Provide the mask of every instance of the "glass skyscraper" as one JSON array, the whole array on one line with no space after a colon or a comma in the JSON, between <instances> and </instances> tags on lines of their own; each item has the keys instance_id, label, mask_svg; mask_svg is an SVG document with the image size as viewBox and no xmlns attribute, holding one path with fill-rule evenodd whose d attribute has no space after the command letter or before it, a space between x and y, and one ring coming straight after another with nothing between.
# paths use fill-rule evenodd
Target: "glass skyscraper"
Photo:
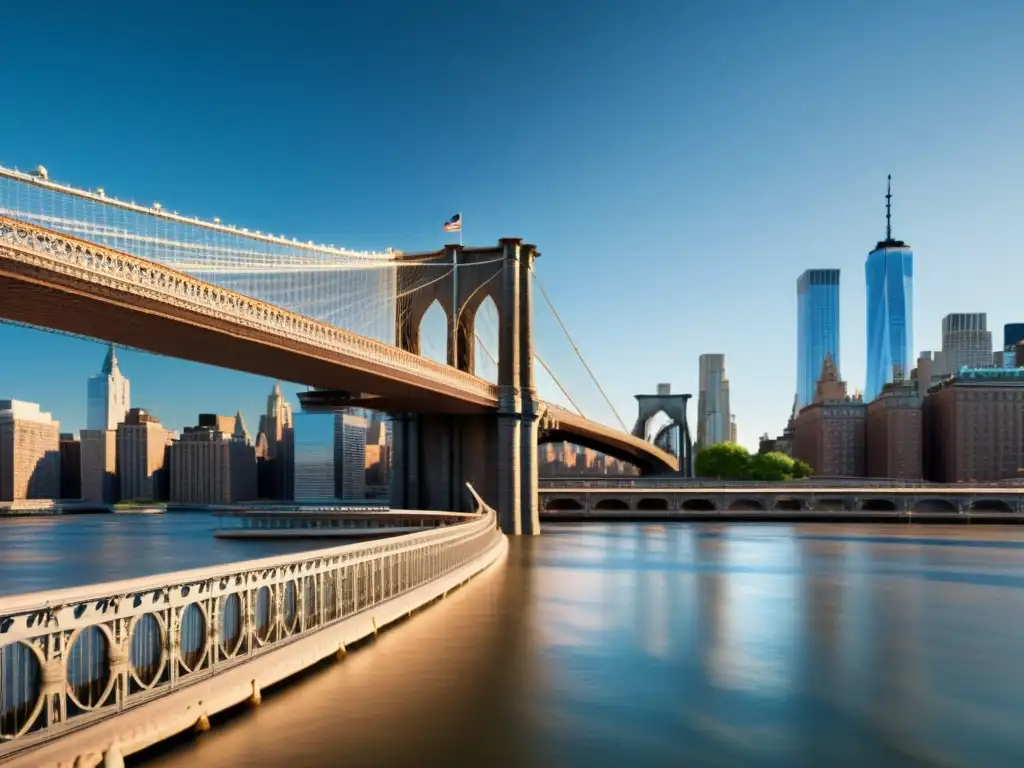
<instances>
[{"instance_id":1,"label":"glass skyscraper","mask_svg":"<svg viewBox=\"0 0 1024 768\"><path fill-rule=\"evenodd\" d=\"M797 280L798 319L797 326L797 409L802 408L811 403L826 355L830 353L836 366L840 371L839 304L839 287L840 269L811 269L804 272Z\"/></svg>"},{"instance_id":2,"label":"glass skyscraper","mask_svg":"<svg viewBox=\"0 0 1024 768\"><path fill-rule=\"evenodd\" d=\"M886 239L878 243L868 256L866 264L867 314L867 361L864 400L869 403L878 396L886 383L909 377L913 362L913 252L907 243L891 238L891 185L886 197Z\"/></svg>"}]
</instances>

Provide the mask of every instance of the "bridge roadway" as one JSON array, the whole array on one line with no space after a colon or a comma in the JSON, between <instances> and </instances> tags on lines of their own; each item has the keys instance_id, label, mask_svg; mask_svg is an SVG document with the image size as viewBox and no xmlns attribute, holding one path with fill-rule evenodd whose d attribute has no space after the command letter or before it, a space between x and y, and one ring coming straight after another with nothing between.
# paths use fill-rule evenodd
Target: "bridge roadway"
<instances>
[{"instance_id":1,"label":"bridge roadway","mask_svg":"<svg viewBox=\"0 0 1024 768\"><path fill-rule=\"evenodd\" d=\"M547 519L572 519L582 516L617 518L645 516L670 517L696 517L726 514L730 516L763 517L783 516L792 518L819 513L853 516L864 514L878 517L914 515L936 516L968 514L980 518L988 516L1005 521L1011 516L1024 516L1024 486L972 484L895 484L832 480L777 483L663 480L656 479L578 479L543 480L540 484L541 508Z\"/></svg>"},{"instance_id":2,"label":"bridge roadway","mask_svg":"<svg viewBox=\"0 0 1024 768\"><path fill-rule=\"evenodd\" d=\"M0 216L0 318L112 342L160 354L369 397L365 405L398 414L419 414L428 420L402 429L403 485L392 492L406 508L466 511L460 488L469 480L495 508L506 532L536 532L536 443L545 440L568 440L632 462L647 471L676 469L675 457L637 436L607 427L535 400L533 385L532 314L528 308L505 316L519 316L521 326L503 324L501 360L516 358L517 365L499 365L500 387L465 371L225 289L155 262L12 219ZM502 296L516 307L522 293L528 297L530 251L521 257L519 239L504 239L497 248L464 250L463 257L502 262L501 276ZM426 475L445 479L434 483L420 482Z\"/></svg>"}]
</instances>

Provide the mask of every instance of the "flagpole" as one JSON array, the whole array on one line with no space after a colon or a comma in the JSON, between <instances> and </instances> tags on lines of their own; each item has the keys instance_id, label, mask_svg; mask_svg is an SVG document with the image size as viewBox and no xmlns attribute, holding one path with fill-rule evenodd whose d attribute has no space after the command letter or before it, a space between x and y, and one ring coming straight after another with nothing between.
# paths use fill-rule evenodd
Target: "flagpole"
<instances>
[{"instance_id":1,"label":"flagpole","mask_svg":"<svg viewBox=\"0 0 1024 768\"><path fill-rule=\"evenodd\" d=\"M453 319L451 340L452 350L452 365L457 368L459 364L458 353L458 329L460 317L457 276L458 256L459 250L453 251L452 275L452 315ZM460 212L459 217L460 250L463 244L462 233L462 217Z\"/></svg>"}]
</instances>

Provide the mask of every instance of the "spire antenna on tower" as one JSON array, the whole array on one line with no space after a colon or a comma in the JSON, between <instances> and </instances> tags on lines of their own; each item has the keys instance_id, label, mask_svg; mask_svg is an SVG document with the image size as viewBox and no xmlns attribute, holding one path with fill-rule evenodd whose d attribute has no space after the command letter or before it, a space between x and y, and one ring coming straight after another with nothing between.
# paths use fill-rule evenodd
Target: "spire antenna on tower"
<instances>
[{"instance_id":1,"label":"spire antenna on tower","mask_svg":"<svg viewBox=\"0 0 1024 768\"><path fill-rule=\"evenodd\" d=\"M892 241L891 226L891 173L888 177L886 201L886 241Z\"/></svg>"}]
</instances>

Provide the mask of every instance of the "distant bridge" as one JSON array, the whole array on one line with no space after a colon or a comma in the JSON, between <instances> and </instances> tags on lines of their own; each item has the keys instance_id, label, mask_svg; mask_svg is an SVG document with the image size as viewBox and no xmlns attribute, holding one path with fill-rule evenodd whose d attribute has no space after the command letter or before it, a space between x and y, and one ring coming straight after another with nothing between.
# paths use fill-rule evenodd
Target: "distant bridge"
<instances>
[{"instance_id":1,"label":"distant bridge","mask_svg":"<svg viewBox=\"0 0 1024 768\"><path fill-rule=\"evenodd\" d=\"M852 516L988 516L1009 521L1014 516L1024 516L1024 486L969 484L895 484L857 480L803 481L777 483L705 481L676 481L669 479L647 478L581 479L541 480L540 487L542 514L550 518L601 517L605 518L738 516L745 517L800 516L830 514Z\"/></svg>"}]
</instances>

